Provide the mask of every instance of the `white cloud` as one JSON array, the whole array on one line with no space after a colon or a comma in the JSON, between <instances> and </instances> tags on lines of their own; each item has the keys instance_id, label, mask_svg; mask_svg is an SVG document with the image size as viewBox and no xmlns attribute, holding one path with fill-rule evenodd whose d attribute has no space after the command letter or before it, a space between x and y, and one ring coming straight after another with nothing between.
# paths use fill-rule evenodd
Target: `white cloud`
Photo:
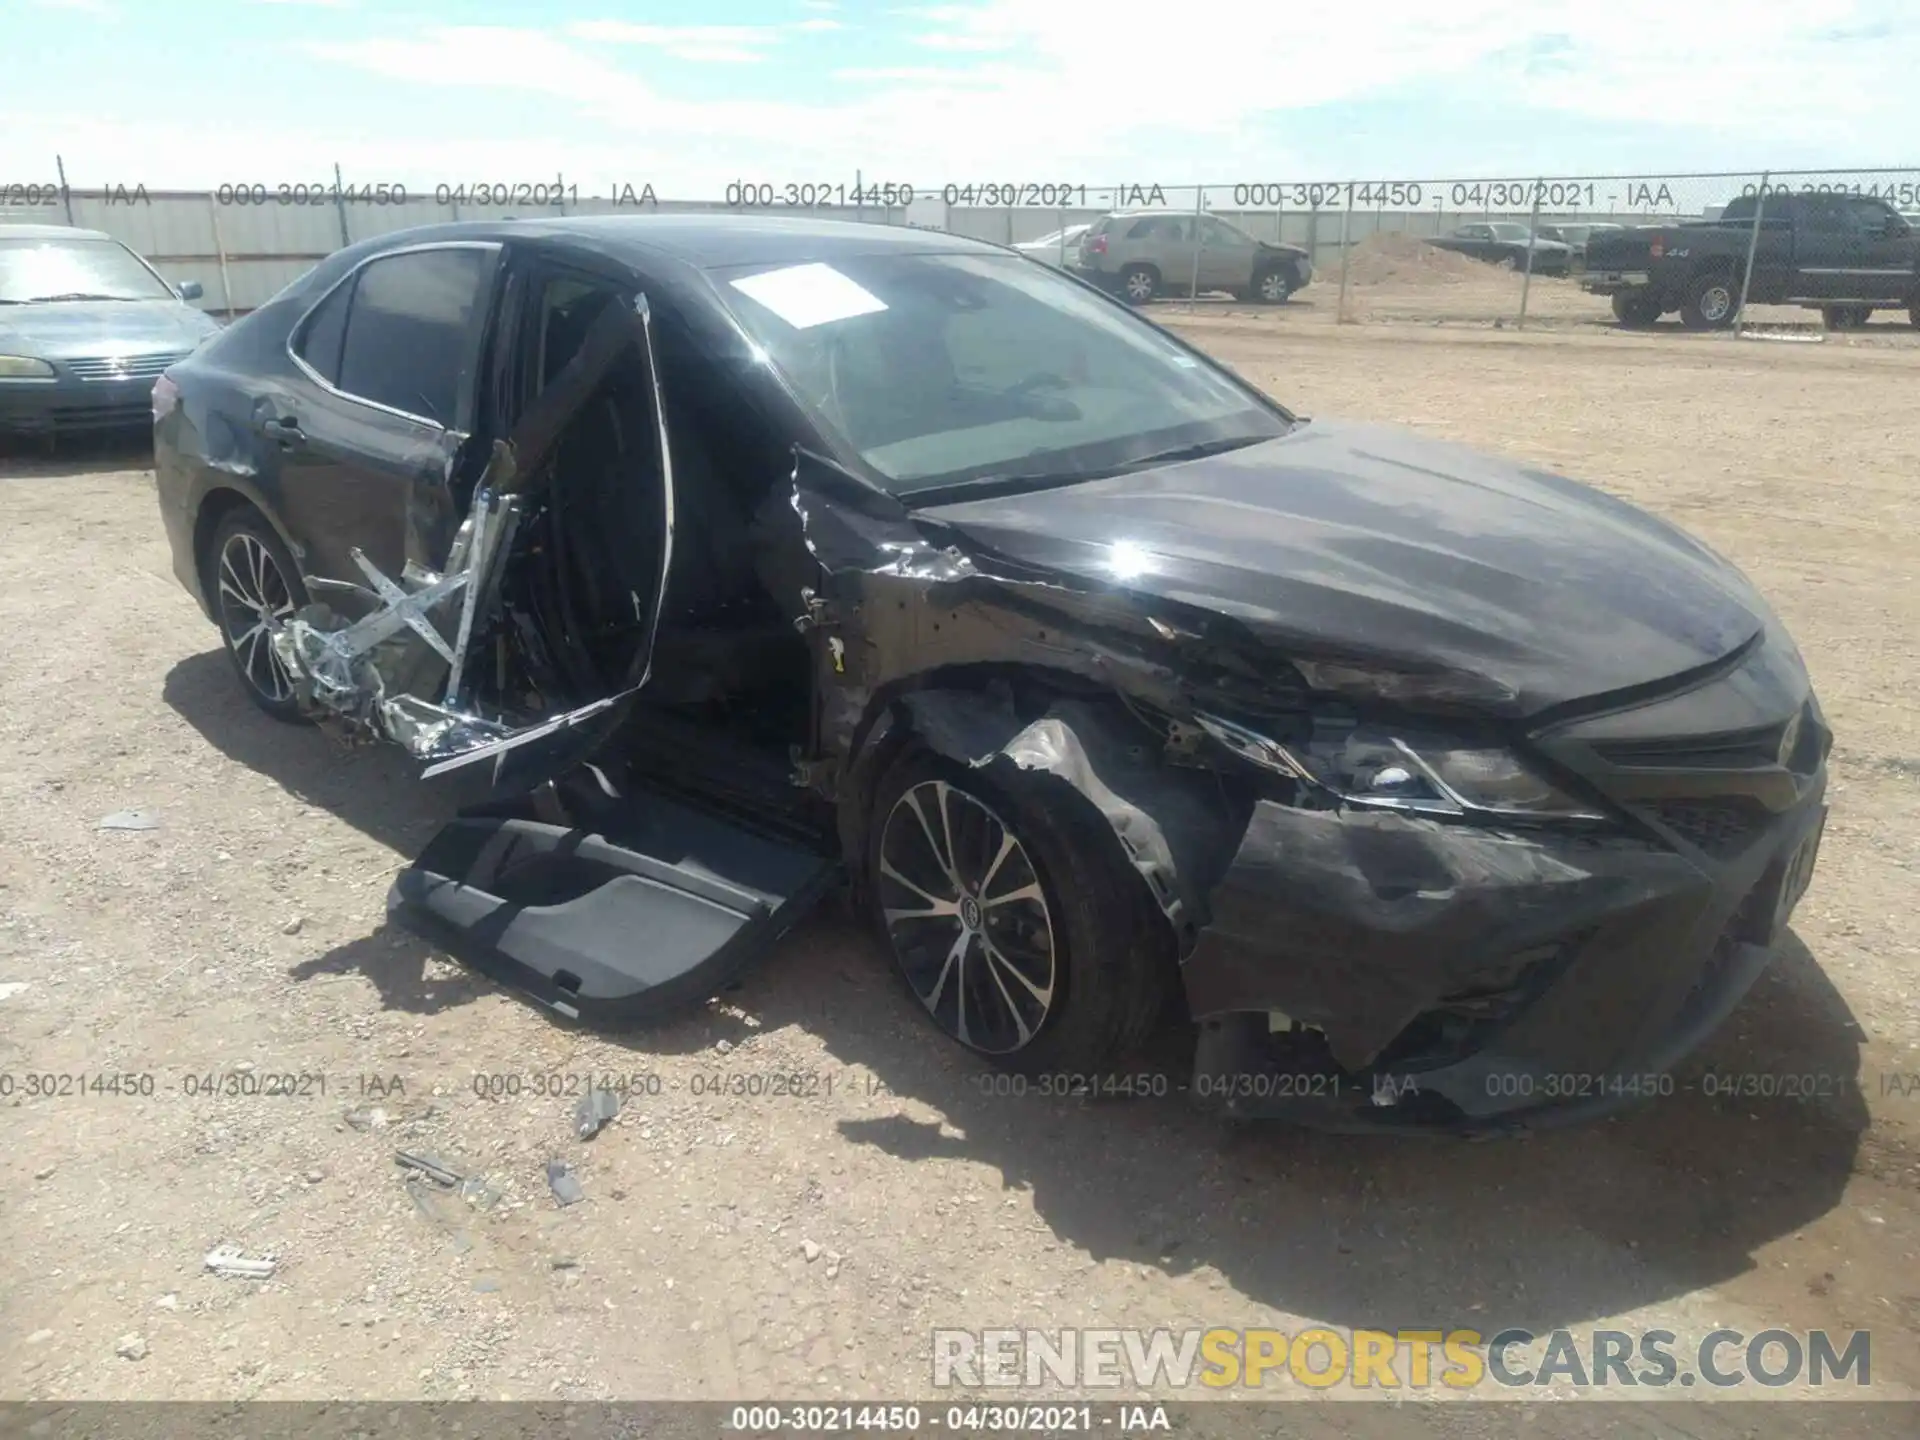
<instances>
[{"instance_id":1,"label":"white cloud","mask_svg":"<svg viewBox=\"0 0 1920 1440\"><path fill-rule=\"evenodd\" d=\"M769 26L665 26L603 20L571 23L564 27L565 33L574 38L606 45L630 45L654 48L674 58L694 62L717 63L753 63L765 60L767 51L779 42L780 30Z\"/></svg>"},{"instance_id":2,"label":"white cloud","mask_svg":"<svg viewBox=\"0 0 1920 1440\"><path fill-rule=\"evenodd\" d=\"M1727 169L1787 154L1845 164L1901 157L1874 153L1920 125L1920 9L1903 0L1750 0L1739 14L1666 0L1535 0L1519 11L1503 0L1375 0L1313 25L1275 11L1270 0L1190 0L1178 10L1178 33L1193 40L1143 56L1136 31L1115 23L1111 0L981 0L910 10L909 35L942 39L825 75L780 65L782 41L811 24L654 26L607 20L562 27L454 25L350 42L308 42L307 54L407 87L473 92L439 106L441 129L379 144L317 133L325 107L288 107L287 132L267 142L258 123L237 130L183 120L166 148L148 118L110 125L111 105L78 105L66 121L26 107L0 124L0 150L28 158L59 148L74 166L82 135L99 137L100 150L83 168L172 177L166 183L203 184L239 172L268 174L338 157L363 173L407 167L389 178L435 181L463 169L487 178L524 161L530 173L652 180L660 194L717 195L731 179L852 181L854 172L927 187L991 180L1156 183L1338 177L1353 166L1341 153L1298 154L1287 142L1287 111L1419 93L1442 114L1449 98L1512 106L1522 144L1528 117L1544 109L1591 121L1596 139L1578 153L1539 159L1547 174L1621 170L1607 137L1667 126L1693 150L1683 167L1726 156ZM682 100L662 59L757 60L729 100ZM502 137L483 97L490 90L542 95L552 101L547 140ZM1464 153L1438 162L1412 127L1404 139L1422 155L1392 178L1485 173L1486 157ZM635 177L636 153L656 169Z\"/></svg>"}]
</instances>

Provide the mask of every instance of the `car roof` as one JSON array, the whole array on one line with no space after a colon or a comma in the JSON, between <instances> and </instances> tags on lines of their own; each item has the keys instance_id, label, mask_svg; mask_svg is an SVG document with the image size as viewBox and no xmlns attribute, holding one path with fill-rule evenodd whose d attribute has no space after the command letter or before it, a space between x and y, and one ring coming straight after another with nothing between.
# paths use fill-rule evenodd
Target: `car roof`
<instances>
[{"instance_id":1,"label":"car roof","mask_svg":"<svg viewBox=\"0 0 1920 1440\"><path fill-rule=\"evenodd\" d=\"M733 212L529 217L515 220L448 223L393 232L380 237L379 249L460 239L569 241L611 258L632 263L664 258L699 270L785 261L796 264L879 254L1004 253L1004 246L928 229L855 220Z\"/></svg>"},{"instance_id":2,"label":"car roof","mask_svg":"<svg viewBox=\"0 0 1920 1440\"><path fill-rule=\"evenodd\" d=\"M68 226L9 222L0 219L0 238L110 240L114 238L105 232Z\"/></svg>"}]
</instances>

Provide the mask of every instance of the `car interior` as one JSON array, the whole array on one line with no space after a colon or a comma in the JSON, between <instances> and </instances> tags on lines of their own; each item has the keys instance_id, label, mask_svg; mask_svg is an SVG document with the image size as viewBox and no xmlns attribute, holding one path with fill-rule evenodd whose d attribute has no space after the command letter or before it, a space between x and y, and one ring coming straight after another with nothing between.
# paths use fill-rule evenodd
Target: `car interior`
<instances>
[{"instance_id":1,"label":"car interior","mask_svg":"<svg viewBox=\"0 0 1920 1440\"><path fill-rule=\"evenodd\" d=\"M811 715L808 645L793 623L801 605L797 594L776 599L771 581L782 520L793 521L785 487L792 460L751 403L665 308L655 304L652 324L673 467L674 505L671 566L635 743L663 745L685 765L688 744L728 774L785 785L788 750L807 739ZM518 597L533 625L520 636L530 678L560 710L616 692L647 633L665 538L661 471L649 375L639 347L629 347L565 431L554 454L546 505L523 535ZM528 401L560 374L606 309L631 298L601 280L551 273L538 279L523 343L522 398Z\"/></svg>"}]
</instances>

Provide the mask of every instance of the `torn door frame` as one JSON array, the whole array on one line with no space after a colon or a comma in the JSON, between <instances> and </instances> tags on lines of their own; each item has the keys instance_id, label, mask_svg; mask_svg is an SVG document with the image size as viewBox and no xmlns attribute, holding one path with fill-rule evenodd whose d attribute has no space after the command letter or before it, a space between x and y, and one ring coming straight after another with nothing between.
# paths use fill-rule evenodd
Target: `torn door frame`
<instances>
[{"instance_id":1,"label":"torn door frame","mask_svg":"<svg viewBox=\"0 0 1920 1440\"><path fill-rule=\"evenodd\" d=\"M1022 779L1069 789L1099 813L1170 926L1183 959L1209 920L1208 893L1223 875L1252 813L1252 800L1227 797L1208 768L1165 764L1171 733L1149 721L1178 723L1195 713L1186 672L1195 648L1234 649L1230 623L1172 603L1145 606L1035 575L946 536L888 495L824 458L796 451L791 498L808 549L822 568L821 594L807 596L801 628L829 632L816 664L819 724L815 756L826 764L842 850L853 861L866 853L872 794L887 766L911 740L1011 785Z\"/></svg>"},{"instance_id":2,"label":"torn door frame","mask_svg":"<svg viewBox=\"0 0 1920 1440\"><path fill-rule=\"evenodd\" d=\"M476 481L467 514L455 533L443 574L409 563L399 582L385 575L357 547L350 554L379 603L367 616L345 625L322 602L306 606L272 636L271 642L305 707L394 741L428 765L425 778L493 758L497 783L507 756L556 735L569 735L555 755L577 760L593 747L577 743L582 733L596 740L618 728L636 694L648 681L672 564L675 501L671 454L648 296L638 291L629 306L609 306L590 328L577 354L522 415L510 436L495 441L486 468ZM565 430L624 353L637 344L647 367L661 469L662 543L647 629L622 690L554 717L523 726L477 712L469 684L476 657L496 618L504 574L521 519L547 477L548 464ZM451 640L437 622L457 602Z\"/></svg>"}]
</instances>

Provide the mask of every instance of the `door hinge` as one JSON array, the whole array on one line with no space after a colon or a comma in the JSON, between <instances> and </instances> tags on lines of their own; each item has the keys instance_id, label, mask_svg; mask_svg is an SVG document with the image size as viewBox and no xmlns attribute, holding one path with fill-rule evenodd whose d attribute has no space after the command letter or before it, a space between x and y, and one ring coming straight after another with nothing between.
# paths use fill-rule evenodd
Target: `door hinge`
<instances>
[{"instance_id":1,"label":"door hinge","mask_svg":"<svg viewBox=\"0 0 1920 1440\"><path fill-rule=\"evenodd\" d=\"M839 623L837 609L832 603L809 588L803 588L801 594L804 610L794 621L796 629L803 634L822 629L831 628Z\"/></svg>"}]
</instances>

